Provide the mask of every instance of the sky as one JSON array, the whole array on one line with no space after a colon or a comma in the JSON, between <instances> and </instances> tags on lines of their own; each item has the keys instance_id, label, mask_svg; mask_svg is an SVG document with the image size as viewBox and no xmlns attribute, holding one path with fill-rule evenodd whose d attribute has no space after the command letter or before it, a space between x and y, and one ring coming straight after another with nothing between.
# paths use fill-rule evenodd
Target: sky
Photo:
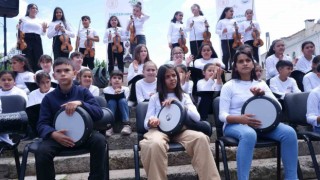
<instances>
[{"instance_id":1,"label":"sky","mask_svg":"<svg viewBox=\"0 0 320 180\"><path fill-rule=\"evenodd\" d=\"M211 31L211 40L218 55L221 59L220 39L215 33L215 28L218 18L216 14L216 0L143 0L143 10L146 14L150 15L150 19L145 23L145 27L147 42L147 46L149 50L150 58L159 65L164 63L169 60L170 51L168 47L167 36L168 27L175 11L180 11L184 12L184 17L183 22L186 22L188 18L192 16L190 8L194 3L198 3L207 19L210 26L209 31ZM26 8L29 3L33 3L37 4L39 11L37 17L46 22L51 23L54 8L58 6L63 8L66 18L77 32L81 16L88 15L91 17L91 25L97 32L100 38L100 42L96 44L96 58L100 60L106 60L106 46L103 42L103 38L105 31L107 18L106 5L106 0L90 0L92 1L76 0L20 0L19 15L14 18L7 18L7 42L8 52L16 45L16 26L19 18L25 16ZM256 10L255 14L256 18L260 25L262 32L261 37L265 42L265 33L269 32L271 41L283 37L289 36L305 28L304 20L311 19L320 20L320 15L318 9L320 6L320 0L254 0ZM48 39L46 36L42 36L44 53L52 56L52 39ZM0 53L3 53L3 41L4 37L3 26L3 18L0 16ZM266 51L266 46L260 48L260 55ZM118 0L120 3L130 1L128 0ZM72 39L72 45L75 45L75 39ZM235 1L233 0L223 0L226 1Z\"/></svg>"}]
</instances>

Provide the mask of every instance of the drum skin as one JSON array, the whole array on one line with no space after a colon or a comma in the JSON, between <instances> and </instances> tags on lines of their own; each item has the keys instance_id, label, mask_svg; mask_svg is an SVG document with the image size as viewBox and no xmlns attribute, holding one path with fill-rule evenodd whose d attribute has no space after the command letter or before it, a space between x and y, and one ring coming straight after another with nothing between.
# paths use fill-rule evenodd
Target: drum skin
<instances>
[{"instance_id":1,"label":"drum skin","mask_svg":"<svg viewBox=\"0 0 320 180\"><path fill-rule=\"evenodd\" d=\"M183 108L181 104L175 101L173 101L170 106L163 106L160 111L158 115L158 119L160 120L159 130L164 133L168 135L174 135L180 132L183 126L183 123L187 115L186 110Z\"/></svg>"},{"instance_id":2,"label":"drum skin","mask_svg":"<svg viewBox=\"0 0 320 180\"><path fill-rule=\"evenodd\" d=\"M73 115L69 116L66 113L64 108L60 109L56 114L54 120L54 126L56 130L60 130L65 129L67 130L66 135L70 137L74 140L76 148L78 146L79 146L87 140L90 136L93 130L93 122L91 117L89 113L81 107L77 107Z\"/></svg>"},{"instance_id":3,"label":"drum skin","mask_svg":"<svg viewBox=\"0 0 320 180\"><path fill-rule=\"evenodd\" d=\"M241 110L241 114L252 114L256 116L252 117L258 120L262 123L261 127L254 129L258 132L261 133L265 133L271 131L275 128L277 127L280 122L281 112L281 108L278 102L275 100L269 97L265 96L254 96L250 98L244 103L244 104Z\"/></svg>"}]
</instances>

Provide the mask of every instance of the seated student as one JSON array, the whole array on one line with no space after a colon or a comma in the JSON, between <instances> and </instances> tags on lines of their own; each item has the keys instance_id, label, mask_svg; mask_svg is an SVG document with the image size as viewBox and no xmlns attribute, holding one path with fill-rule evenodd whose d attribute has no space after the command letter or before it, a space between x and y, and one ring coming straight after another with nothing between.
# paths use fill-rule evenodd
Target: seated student
<instances>
[{"instance_id":1,"label":"seated student","mask_svg":"<svg viewBox=\"0 0 320 180\"><path fill-rule=\"evenodd\" d=\"M16 55L11 58L12 70L12 71L16 73L15 82L17 87L23 90L27 93L29 93L30 92L25 83L26 82L34 82L34 75L31 71L27 58L21 55Z\"/></svg>"},{"instance_id":2,"label":"seated student","mask_svg":"<svg viewBox=\"0 0 320 180\"><path fill-rule=\"evenodd\" d=\"M294 180L298 179L297 175L298 147L297 136L295 130L291 127L282 123L281 123L273 130L267 133L257 133L254 129L260 127L262 123L251 114L241 114L241 110L245 102L250 98L257 95L265 95L275 100L276 98L268 87L264 81L257 81L254 68L254 61L251 54L244 52L237 52L235 55L233 60L232 79L227 82L221 89L220 101L219 108L220 106L219 117L220 121L224 122L224 135L235 138L239 141L236 157L237 167L237 178L240 180L249 180L250 170L254 150L258 137L273 139L279 142L281 146L281 155L284 168L284 178L287 179Z\"/></svg>"},{"instance_id":3,"label":"seated student","mask_svg":"<svg viewBox=\"0 0 320 180\"><path fill-rule=\"evenodd\" d=\"M204 78L198 81L197 84L197 91L199 95L198 102L199 102L198 106L198 110L200 114L201 118L201 119L206 120L208 117L209 112L212 107L213 100L212 97L214 96L208 94L202 95L198 92L207 91L220 91L222 87L222 81L221 77L222 69L219 67L211 63L209 63L204 66L203 72Z\"/></svg>"},{"instance_id":4,"label":"seated student","mask_svg":"<svg viewBox=\"0 0 320 180\"><path fill-rule=\"evenodd\" d=\"M0 72L0 82L2 87L0 90L0 96L4 96L17 95L22 96L28 103L28 99L26 93L26 92L21 89L16 87L15 84L15 73L11 71L4 70ZM13 143L11 139L9 139L9 135L7 134L1 134L0 132L0 142L5 142L9 144L13 145ZM0 101L0 114L2 110L1 103L1 99Z\"/></svg>"},{"instance_id":5,"label":"seated student","mask_svg":"<svg viewBox=\"0 0 320 180\"><path fill-rule=\"evenodd\" d=\"M76 71L76 75L83 69L89 69L88 67L84 66L82 66L83 60L83 54L80 52L73 52L70 56L71 61L74 63L75 71Z\"/></svg>"},{"instance_id":6,"label":"seated student","mask_svg":"<svg viewBox=\"0 0 320 180\"><path fill-rule=\"evenodd\" d=\"M316 56L315 56L312 61L312 72L307 73L303 78L303 82L304 92L309 92L313 89L319 86L320 84L320 55Z\"/></svg>"},{"instance_id":7,"label":"seated student","mask_svg":"<svg viewBox=\"0 0 320 180\"><path fill-rule=\"evenodd\" d=\"M320 133L320 105L319 107L320 99L320 85L312 90L311 91L308 97L307 102L307 115L306 113L307 121L308 123L313 126L314 133L315 132Z\"/></svg>"},{"instance_id":8,"label":"seated student","mask_svg":"<svg viewBox=\"0 0 320 180\"><path fill-rule=\"evenodd\" d=\"M311 70L312 66L312 60L315 56L314 57L315 49L315 44L311 41L304 41L301 46L301 50L303 54L299 57L297 62L295 66L295 69L300 71L304 73L308 73Z\"/></svg>"},{"instance_id":9,"label":"seated student","mask_svg":"<svg viewBox=\"0 0 320 180\"><path fill-rule=\"evenodd\" d=\"M176 67L178 65L182 64L186 66L185 55L182 48L179 46L177 46L171 49L171 60L166 63L167 64L171 64L175 66ZM187 61L189 62L193 61L194 58L192 54L191 54L187 57Z\"/></svg>"},{"instance_id":10,"label":"seated student","mask_svg":"<svg viewBox=\"0 0 320 180\"><path fill-rule=\"evenodd\" d=\"M155 93L156 93L156 81L157 71L157 67L155 63L151 61L149 61L145 63L143 67L143 72L144 78L136 82L136 87L135 85L136 91L136 95L138 104L139 103L145 101L149 101L150 97Z\"/></svg>"},{"instance_id":11,"label":"seated student","mask_svg":"<svg viewBox=\"0 0 320 180\"><path fill-rule=\"evenodd\" d=\"M52 58L48 55L42 55L41 57L40 55L39 61L39 63L38 61L40 68L41 66L41 70L38 70L35 74L35 75L41 72L45 72L49 74L51 79L51 83L52 82L58 83L57 82L54 78L53 75L52 62L53 62Z\"/></svg>"},{"instance_id":12,"label":"seated student","mask_svg":"<svg viewBox=\"0 0 320 180\"><path fill-rule=\"evenodd\" d=\"M263 70L260 64L258 63L253 64L255 65L255 71L257 78L257 80L262 80L262 76Z\"/></svg>"},{"instance_id":13,"label":"seated student","mask_svg":"<svg viewBox=\"0 0 320 180\"><path fill-rule=\"evenodd\" d=\"M293 69L293 65L292 62L288 61L278 61L277 65L276 63L276 67L277 69L279 74L274 77L270 79L270 88L272 92L280 96L278 98L283 100L286 94L289 93L297 93L302 91L298 88L296 81L294 80L296 79L291 78L290 75Z\"/></svg>"},{"instance_id":14,"label":"seated student","mask_svg":"<svg viewBox=\"0 0 320 180\"><path fill-rule=\"evenodd\" d=\"M120 110L122 120L123 124L123 129L122 127L121 134L124 135L129 135L133 132L132 131L129 120L129 108L128 104L129 88L125 86L122 86L123 80L123 74L121 71L115 70L111 73L110 78L110 86L107 87L103 89L103 94L104 92L107 101L108 107L113 113L115 115L117 108ZM110 137L111 136L113 135L113 129L112 127L106 131L106 136Z\"/></svg>"},{"instance_id":15,"label":"seated student","mask_svg":"<svg viewBox=\"0 0 320 180\"><path fill-rule=\"evenodd\" d=\"M99 105L88 89L73 84L73 80L76 72L75 71L72 62L66 58L59 57L61 58L56 59L53 65L54 77L59 83L57 88L45 96L41 104L40 116L37 125L37 130L40 136L43 140L39 145L38 150L35 154L37 179L42 180L55 179L55 174L53 158L61 151L74 148L75 143L71 138L65 135L66 130L57 130L53 127L53 123L55 115L61 108L65 109L67 115L72 115L75 111L77 107L82 107L89 113L93 120L98 120L102 118L103 113ZM88 179L105 179L105 155L106 141L104 136L97 131L93 131L91 135L80 147L88 149L90 152L90 171Z\"/></svg>"},{"instance_id":16,"label":"seated student","mask_svg":"<svg viewBox=\"0 0 320 180\"><path fill-rule=\"evenodd\" d=\"M220 178L210 147L210 138L201 132L187 129L173 136L169 136L161 132L157 128L161 122L157 117L158 113L160 112L161 106L169 106L174 101L181 103L182 106L187 108L187 115L195 122L200 121L200 116L190 98L190 96L183 92L180 85L180 81L178 73L172 65L165 64L159 68L157 76L157 93L153 95L150 99L144 123L144 127L148 132L144 134L144 139L139 142L141 149L141 160L148 179L160 179L162 180L167 179L167 173L168 155L167 157L168 143L171 140L181 143L186 150L187 153L192 156L192 164L200 179L213 180L219 180Z\"/></svg>"},{"instance_id":17,"label":"seated student","mask_svg":"<svg viewBox=\"0 0 320 180\"><path fill-rule=\"evenodd\" d=\"M87 88L91 92L93 96L99 96L100 92L98 87L94 85L92 85L93 80L92 75L93 77L91 70L87 68L83 68L85 69L79 70L81 71L77 74L79 83L80 83L80 86Z\"/></svg>"},{"instance_id":18,"label":"seated student","mask_svg":"<svg viewBox=\"0 0 320 180\"><path fill-rule=\"evenodd\" d=\"M193 81L191 80L190 79L190 74L192 74L188 70L186 66L182 64L175 66L176 70L178 71L181 84L181 87L184 92L190 95L192 94L193 85L194 85Z\"/></svg>"},{"instance_id":19,"label":"seated student","mask_svg":"<svg viewBox=\"0 0 320 180\"><path fill-rule=\"evenodd\" d=\"M28 100L27 107L32 106L37 104L41 104L42 100L43 99L45 95L54 90L55 89L51 87L51 78L49 74L45 72L40 72L36 74L36 82L39 88L31 92L28 96Z\"/></svg>"}]
</instances>

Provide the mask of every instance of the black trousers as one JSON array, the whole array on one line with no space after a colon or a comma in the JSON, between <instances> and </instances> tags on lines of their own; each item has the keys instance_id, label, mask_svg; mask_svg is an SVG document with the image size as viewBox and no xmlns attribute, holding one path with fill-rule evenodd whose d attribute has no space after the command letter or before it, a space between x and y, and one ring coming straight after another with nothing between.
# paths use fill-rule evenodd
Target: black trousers
<instances>
[{"instance_id":1,"label":"black trousers","mask_svg":"<svg viewBox=\"0 0 320 180\"><path fill-rule=\"evenodd\" d=\"M113 43L109 43L108 46L108 72L111 73L114 69L115 61L117 58L118 69L123 72L124 72L124 61L123 63L124 49L123 42L122 42L119 44L123 47L123 51L120 53L114 53L112 50Z\"/></svg>"},{"instance_id":2,"label":"black trousers","mask_svg":"<svg viewBox=\"0 0 320 180\"><path fill-rule=\"evenodd\" d=\"M55 172L53 159L58 153L69 148L63 146L54 140L50 138L42 141L35 155L36 163L36 168L37 180L55 180ZM94 131L87 141L79 147L88 149L90 152L90 173L88 179L93 180L105 180L105 156L106 142L104 136L98 132Z\"/></svg>"},{"instance_id":3,"label":"black trousers","mask_svg":"<svg viewBox=\"0 0 320 180\"><path fill-rule=\"evenodd\" d=\"M62 43L59 38L61 36L54 36L53 38L53 42L52 46L53 48L54 60L58 58L59 57L64 57L68 58L69 57L69 53L64 53L66 52L61 51L61 47ZM69 40L68 40L71 45L70 37Z\"/></svg>"},{"instance_id":4,"label":"black trousers","mask_svg":"<svg viewBox=\"0 0 320 180\"><path fill-rule=\"evenodd\" d=\"M228 39L230 40L221 40L221 44L222 54L223 52L222 60L225 65L225 70L233 69L232 68L233 57L234 55L236 50L232 48L232 45L234 41L233 39Z\"/></svg>"},{"instance_id":5,"label":"black trousers","mask_svg":"<svg viewBox=\"0 0 320 180\"><path fill-rule=\"evenodd\" d=\"M30 66L33 72L35 72L40 69L39 65L38 67L38 62L41 55L43 55L43 51L42 42L41 38L39 34L31 33L25 33L25 41L27 45L27 48L24 50L22 52L28 60Z\"/></svg>"},{"instance_id":6,"label":"black trousers","mask_svg":"<svg viewBox=\"0 0 320 180\"><path fill-rule=\"evenodd\" d=\"M253 50L253 56L254 60L258 61L256 62L259 63L259 48L254 46L253 45L254 40L248 40L250 41L246 41L245 44L247 44L251 46Z\"/></svg>"},{"instance_id":7,"label":"black trousers","mask_svg":"<svg viewBox=\"0 0 320 180\"><path fill-rule=\"evenodd\" d=\"M94 67L94 57L88 57L84 56L83 59L82 67L83 66L88 67L92 70ZM80 51L83 55L85 51L85 48L79 48L79 53Z\"/></svg>"},{"instance_id":8,"label":"black trousers","mask_svg":"<svg viewBox=\"0 0 320 180\"><path fill-rule=\"evenodd\" d=\"M200 47L202 44L203 40L198 40L196 41L190 41L190 47L191 53L194 57L196 59L200 52L199 53Z\"/></svg>"}]
</instances>

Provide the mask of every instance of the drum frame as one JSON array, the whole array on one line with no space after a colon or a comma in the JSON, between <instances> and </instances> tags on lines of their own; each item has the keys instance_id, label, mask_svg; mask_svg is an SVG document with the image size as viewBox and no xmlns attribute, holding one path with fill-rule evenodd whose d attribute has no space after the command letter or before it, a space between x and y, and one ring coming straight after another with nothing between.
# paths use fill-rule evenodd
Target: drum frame
<instances>
[{"instance_id":1,"label":"drum frame","mask_svg":"<svg viewBox=\"0 0 320 180\"><path fill-rule=\"evenodd\" d=\"M274 106L276 110L276 117L274 121L269 127L263 128L253 128L259 133L264 133L269 132L276 128L279 125L282 111L281 112L281 108L279 104L276 100L266 96L254 96L250 98L243 104L243 105L241 109L241 115L245 114L245 110L248 104L252 101L258 99L263 99L267 100L274 105Z\"/></svg>"}]
</instances>

